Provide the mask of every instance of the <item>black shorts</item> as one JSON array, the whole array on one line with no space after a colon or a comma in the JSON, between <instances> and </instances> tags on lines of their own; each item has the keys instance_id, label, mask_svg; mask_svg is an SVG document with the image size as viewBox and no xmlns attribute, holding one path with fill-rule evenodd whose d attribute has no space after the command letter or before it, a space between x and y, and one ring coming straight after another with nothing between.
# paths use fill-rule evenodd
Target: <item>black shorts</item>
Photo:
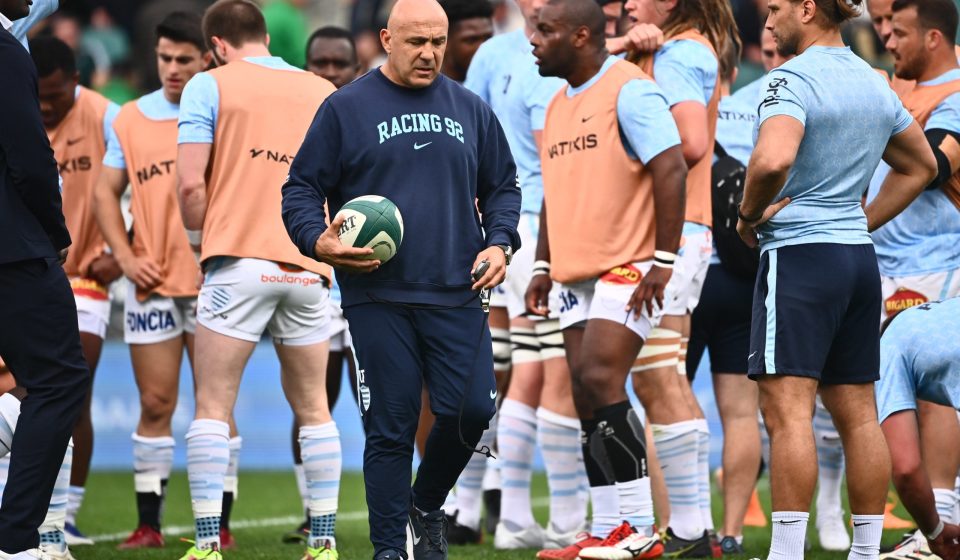
<instances>
[{"instance_id":1,"label":"black shorts","mask_svg":"<svg viewBox=\"0 0 960 560\"><path fill-rule=\"evenodd\" d=\"M873 382L879 379L879 328L882 299L876 254L871 244L851 245L822 243L813 243L782 247L765 251L761 258L754 296L750 351L748 358L749 374L754 379L770 374L812 377L824 384L849 384Z\"/></svg>"},{"instance_id":2,"label":"black shorts","mask_svg":"<svg viewBox=\"0 0 960 560\"><path fill-rule=\"evenodd\" d=\"M693 380L705 349L709 351L710 368L712 373L725 373L746 374L750 342L750 331L754 282L732 274L719 264L714 264L709 267L698 306L692 314L691 335L688 347L687 362L688 377Z\"/></svg>"}]
</instances>

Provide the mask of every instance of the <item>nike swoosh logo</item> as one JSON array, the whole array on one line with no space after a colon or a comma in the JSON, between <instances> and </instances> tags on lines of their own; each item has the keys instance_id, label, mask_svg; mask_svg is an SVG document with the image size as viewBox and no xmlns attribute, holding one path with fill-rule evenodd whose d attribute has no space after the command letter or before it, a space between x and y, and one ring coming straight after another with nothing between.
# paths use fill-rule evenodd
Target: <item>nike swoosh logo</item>
<instances>
[{"instance_id":1,"label":"nike swoosh logo","mask_svg":"<svg viewBox=\"0 0 960 560\"><path fill-rule=\"evenodd\" d=\"M853 524L855 527L859 527L868 525L869 523L870 522L858 523L854 522Z\"/></svg>"},{"instance_id":2,"label":"nike swoosh logo","mask_svg":"<svg viewBox=\"0 0 960 560\"><path fill-rule=\"evenodd\" d=\"M427 142L427 143L420 145L422 144L415 143L414 148L415 150L419 150L428 146L432 144L434 142Z\"/></svg>"},{"instance_id":3,"label":"nike swoosh logo","mask_svg":"<svg viewBox=\"0 0 960 560\"><path fill-rule=\"evenodd\" d=\"M592 116L582 118L582 123L586 123L587 122L595 116L596 115L590 115Z\"/></svg>"},{"instance_id":4,"label":"nike swoosh logo","mask_svg":"<svg viewBox=\"0 0 960 560\"><path fill-rule=\"evenodd\" d=\"M69 146L72 146L78 143L83 140L84 136L76 139L68 139L66 143L68 147Z\"/></svg>"},{"instance_id":5,"label":"nike swoosh logo","mask_svg":"<svg viewBox=\"0 0 960 560\"><path fill-rule=\"evenodd\" d=\"M777 523L786 525L787 524L793 524L798 523L802 520L797 519L799 520L783 521L784 520L778 521L777 522Z\"/></svg>"},{"instance_id":6,"label":"nike swoosh logo","mask_svg":"<svg viewBox=\"0 0 960 560\"><path fill-rule=\"evenodd\" d=\"M748 356L748 360L753 358L756 354L757 356L758 351L755 351Z\"/></svg>"},{"instance_id":7,"label":"nike swoosh logo","mask_svg":"<svg viewBox=\"0 0 960 560\"><path fill-rule=\"evenodd\" d=\"M418 545L419 543L422 539L422 537L416 534L416 530L412 522L409 523L409 524L414 546Z\"/></svg>"},{"instance_id":8,"label":"nike swoosh logo","mask_svg":"<svg viewBox=\"0 0 960 560\"><path fill-rule=\"evenodd\" d=\"M491 391L490 392L490 396L491 400L495 400L498 394L499 393L495 390Z\"/></svg>"}]
</instances>

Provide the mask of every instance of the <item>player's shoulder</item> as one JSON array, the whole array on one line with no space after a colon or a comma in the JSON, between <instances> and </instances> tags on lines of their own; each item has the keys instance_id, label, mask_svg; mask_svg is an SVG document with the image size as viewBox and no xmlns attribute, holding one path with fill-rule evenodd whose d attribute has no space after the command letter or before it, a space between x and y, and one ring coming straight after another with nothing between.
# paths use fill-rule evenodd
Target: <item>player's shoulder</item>
<instances>
[{"instance_id":1,"label":"player's shoulder","mask_svg":"<svg viewBox=\"0 0 960 560\"><path fill-rule=\"evenodd\" d=\"M729 112L738 115L751 115L754 119L756 116L756 103L748 102L745 96L738 97L734 95L728 95L721 98L719 102L719 110L722 112Z\"/></svg>"},{"instance_id":2,"label":"player's shoulder","mask_svg":"<svg viewBox=\"0 0 960 560\"><path fill-rule=\"evenodd\" d=\"M116 116L119 109L118 105L97 91L82 86L78 86L76 103L86 108L95 112L100 118Z\"/></svg>"},{"instance_id":3,"label":"player's shoulder","mask_svg":"<svg viewBox=\"0 0 960 560\"><path fill-rule=\"evenodd\" d=\"M718 62L715 54L711 47L699 40L689 37L682 36L665 42L661 48L657 51L656 60L661 61L674 61L696 67L716 67Z\"/></svg>"},{"instance_id":4,"label":"player's shoulder","mask_svg":"<svg viewBox=\"0 0 960 560\"><path fill-rule=\"evenodd\" d=\"M496 35L481 44L475 56L490 57L500 55L507 52L516 51L521 52L523 43L527 42L523 30L522 29ZM532 45L530 49L532 52Z\"/></svg>"}]
</instances>

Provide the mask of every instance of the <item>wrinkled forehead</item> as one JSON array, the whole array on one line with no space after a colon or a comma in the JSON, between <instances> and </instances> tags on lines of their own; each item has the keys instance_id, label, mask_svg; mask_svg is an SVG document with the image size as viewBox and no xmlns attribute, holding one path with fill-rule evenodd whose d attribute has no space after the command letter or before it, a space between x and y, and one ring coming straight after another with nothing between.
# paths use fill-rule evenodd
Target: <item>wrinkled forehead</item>
<instances>
[{"instance_id":1,"label":"wrinkled forehead","mask_svg":"<svg viewBox=\"0 0 960 560\"><path fill-rule=\"evenodd\" d=\"M429 17L431 18L422 18L396 21L391 27L391 33L402 38L415 37L421 37L430 40L448 36L448 24L446 18Z\"/></svg>"}]
</instances>

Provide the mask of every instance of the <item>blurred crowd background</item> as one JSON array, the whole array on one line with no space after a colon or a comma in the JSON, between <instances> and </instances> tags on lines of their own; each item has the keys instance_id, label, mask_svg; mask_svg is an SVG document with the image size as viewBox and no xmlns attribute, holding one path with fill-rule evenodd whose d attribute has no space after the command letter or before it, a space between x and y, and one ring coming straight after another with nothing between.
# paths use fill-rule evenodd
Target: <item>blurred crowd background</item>
<instances>
[{"instance_id":1,"label":"blurred crowd background","mask_svg":"<svg viewBox=\"0 0 960 560\"><path fill-rule=\"evenodd\" d=\"M153 30L157 22L170 11L180 9L202 10L214 0L61 0L61 10L36 29L35 33L52 33L74 48L80 58L81 84L97 90L119 104L158 88L153 50L154 44ZM271 37L271 52L294 66L304 67L306 40L313 30L325 25L336 25L350 30L355 36L362 65L366 68L378 66L382 56L378 35L395 0L258 0L263 7ZM759 37L766 13L766 0L731 0L745 49L737 86L752 81L761 74ZM892 67L870 26L868 13L860 17L845 28L847 42L863 57L880 67ZM491 0L495 7L495 23L499 33L522 25L513 0Z\"/></svg>"}]
</instances>

